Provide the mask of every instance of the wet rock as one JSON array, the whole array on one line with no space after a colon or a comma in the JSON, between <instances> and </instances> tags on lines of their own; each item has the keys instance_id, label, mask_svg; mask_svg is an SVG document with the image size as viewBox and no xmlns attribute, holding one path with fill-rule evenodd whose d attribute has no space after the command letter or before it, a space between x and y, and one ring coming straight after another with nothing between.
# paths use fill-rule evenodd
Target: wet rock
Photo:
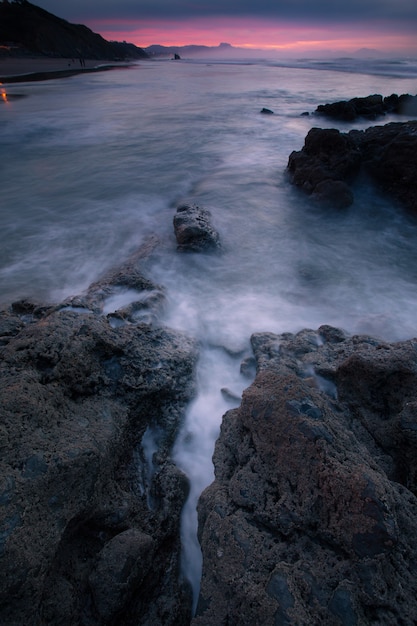
<instances>
[{"instance_id":1,"label":"wet rock","mask_svg":"<svg viewBox=\"0 0 417 626\"><path fill-rule=\"evenodd\" d=\"M417 146L417 121L411 121L406 123L391 123L381 127L372 127L364 131L351 131L349 134L358 146L362 155L362 168L380 188L394 198L398 199L405 207L413 213L417 213L417 187L415 183L417 176L417 161L415 157Z\"/></svg>"},{"instance_id":2,"label":"wet rock","mask_svg":"<svg viewBox=\"0 0 417 626\"><path fill-rule=\"evenodd\" d=\"M417 618L417 551L413 537L417 516L415 444L417 428L414 413L417 384L417 340L391 344L366 336L348 336L342 331L325 325L316 331L307 329L296 334L259 333L251 338L258 370L254 383L244 392L241 406L225 414L214 454L215 480L203 493L199 502L199 536L203 554L203 573L200 597L193 626L226 623L249 624L369 624L414 623ZM335 394L327 391L323 379L335 386Z\"/></svg>"},{"instance_id":3,"label":"wet rock","mask_svg":"<svg viewBox=\"0 0 417 626\"><path fill-rule=\"evenodd\" d=\"M113 322L119 320L119 326L125 322L136 323L142 322L151 323L156 322L163 309L165 302L164 288L160 285L156 285L144 275L143 266L159 244L159 239L155 236L150 236L126 261L119 266L109 270L98 280L90 285L85 293L70 297L55 307L55 310L61 310L69 307L78 311L92 312L98 314L107 313Z\"/></svg>"},{"instance_id":4,"label":"wet rock","mask_svg":"<svg viewBox=\"0 0 417 626\"><path fill-rule=\"evenodd\" d=\"M16 335L20 332L24 326L24 324L20 317L11 313L7 311L0 311L0 346L5 345Z\"/></svg>"},{"instance_id":5,"label":"wet rock","mask_svg":"<svg viewBox=\"0 0 417 626\"><path fill-rule=\"evenodd\" d=\"M331 207L340 208L347 207L353 202L354 198L350 185L361 171L367 175L379 186L394 198L399 200L409 211L417 212L417 189L415 183L417 175L417 164L414 156L417 149L417 122L412 121L404 123L391 123L384 126L370 128L364 131L353 131L342 133L335 129L311 129L306 137L304 146L301 151L295 151L289 156L288 169L291 181L305 192L321 203Z\"/></svg>"},{"instance_id":6,"label":"wet rock","mask_svg":"<svg viewBox=\"0 0 417 626\"><path fill-rule=\"evenodd\" d=\"M353 179L360 167L360 153L355 143L347 136L334 129L326 129L312 128L306 136L304 148L300 151L291 153L288 163L288 169L292 182L308 194L314 194L317 199L322 198L326 204L336 203L337 207L345 206L350 199L346 182Z\"/></svg>"},{"instance_id":7,"label":"wet rock","mask_svg":"<svg viewBox=\"0 0 417 626\"><path fill-rule=\"evenodd\" d=\"M275 113L270 109L266 108L262 108L260 112L262 114L268 115L272 115Z\"/></svg>"},{"instance_id":8,"label":"wet rock","mask_svg":"<svg viewBox=\"0 0 417 626\"><path fill-rule=\"evenodd\" d=\"M99 314L85 308L81 314L66 304L40 310L27 304L3 315L8 331L6 344L1 347L0 376L0 403L2 407L0 429L0 622L6 624L46 623L69 624L188 624L191 604L188 587L179 580L180 556L180 512L188 492L188 480L169 460L170 451L183 418L185 407L194 393L194 377L197 354L196 343L181 333L133 321L115 329L103 313L103 304L116 287L128 287L139 293L148 286L137 265L138 258L94 285L80 300L86 298ZM150 473L142 441L148 428L159 432Z\"/></svg>"},{"instance_id":9,"label":"wet rock","mask_svg":"<svg viewBox=\"0 0 417 626\"><path fill-rule=\"evenodd\" d=\"M139 589L143 580L151 568L154 549L154 543L151 536L143 533L136 529L130 529L118 534L107 542L97 557L97 561L89 577L89 583L92 589L93 600L101 619L106 622L113 620L125 605L135 588Z\"/></svg>"},{"instance_id":10,"label":"wet rock","mask_svg":"<svg viewBox=\"0 0 417 626\"><path fill-rule=\"evenodd\" d=\"M412 96L408 94L403 94L399 97L396 93L384 98L379 93L365 97L358 97L345 101L341 101L320 105L316 108L316 113L329 118L350 122L359 118L363 118L373 120L386 114L391 113L414 116L417 110L417 96Z\"/></svg>"},{"instance_id":11,"label":"wet rock","mask_svg":"<svg viewBox=\"0 0 417 626\"><path fill-rule=\"evenodd\" d=\"M198 252L214 250L220 248L220 238L218 233L213 227L211 223L211 213L207 210L196 206L182 205L177 208L177 212L173 220L176 239L178 244L177 249L181 251L187 251Z\"/></svg>"},{"instance_id":12,"label":"wet rock","mask_svg":"<svg viewBox=\"0 0 417 626\"><path fill-rule=\"evenodd\" d=\"M347 208L353 203L354 197L352 192L348 185L345 182L332 180L327 179L317 184L312 194L312 198L322 205L332 208Z\"/></svg>"},{"instance_id":13,"label":"wet rock","mask_svg":"<svg viewBox=\"0 0 417 626\"><path fill-rule=\"evenodd\" d=\"M228 388L224 387L225 388L221 388L221 393L224 399L227 401L235 403L238 402L239 404L241 400L241 396L239 394Z\"/></svg>"}]
</instances>

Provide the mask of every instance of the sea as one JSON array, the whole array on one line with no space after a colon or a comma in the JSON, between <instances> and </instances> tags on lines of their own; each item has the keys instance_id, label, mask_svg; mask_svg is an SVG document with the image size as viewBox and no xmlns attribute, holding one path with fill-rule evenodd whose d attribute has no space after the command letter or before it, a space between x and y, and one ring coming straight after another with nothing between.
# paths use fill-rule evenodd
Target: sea
<instances>
[{"instance_id":1,"label":"sea","mask_svg":"<svg viewBox=\"0 0 417 626\"><path fill-rule=\"evenodd\" d=\"M144 266L145 275L166 289L167 305L160 323L187 333L199 340L198 394L189 407L172 456L191 480L191 492L182 516L183 570L197 599L201 572L201 555L197 538L197 500L203 489L213 481L212 454L224 412L238 405L241 393L252 382L239 371L242 358L251 354L250 335L256 332L284 333L331 324L352 334L367 333L393 342L417 336L417 220L362 178L354 184L355 204L344 210L321 209L290 183L286 170L289 154L301 148L311 127L336 128L345 131L406 119L391 115L375 121L334 122L313 114L319 104L373 94L417 93L417 59L369 60L348 58L318 60L222 59L145 60L123 69L82 74L68 78L3 85L0 106L0 307L24 297L54 303L81 292L110 268L119 265L153 233L162 241L156 253ZM173 228L173 215L183 202L209 209L223 248L216 254L178 253ZM157 445L157 435L148 430L142 445L150 460ZM124 305L132 294L119 294ZM260 114L263 107L273 111L272 115Z\"/></svg>"}]
</instances>

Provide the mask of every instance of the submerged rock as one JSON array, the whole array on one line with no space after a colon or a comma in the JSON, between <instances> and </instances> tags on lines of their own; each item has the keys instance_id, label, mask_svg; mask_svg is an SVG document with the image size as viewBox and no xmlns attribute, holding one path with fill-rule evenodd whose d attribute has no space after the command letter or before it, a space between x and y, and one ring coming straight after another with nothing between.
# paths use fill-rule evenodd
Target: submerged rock
<instances>
[{"instance_id":1,"label":"submerged rock","mask_svg":"<svg viewBox=\"0 0 417 626\"><path fill-rule=\"evenodd\" d=\"M1 316L2 338L0 370L0 403L2 407L0 429L0 623L5 624L127 624L189 624L191 602L188 587L180 581L180 513L188 492L188 480L170 461L170 450L181 423L186 405L193 395L197 349L194 341L178 332L132 321L115 329L103 313L68 306L42 307L23 302ZM101 296L122 283L139 290L139 271L134 264L98 283L84 296L91 305L104 302ZM157 453L148 459L144 436L151 436Z\"/></svg>"},{"instance_id":2,"label":"submerged rock","mask_svg":"<svg viewBox=\"0 0 417 626\"><path fill-rule=\"evenodd\" d=\"M305 144L301 151L293 151L289 157L288 170L292 182L321 203L338 208L349 206L354 200L353 192L349 187L360 171L364 172L380 187L402 203L410 211L417 213L417 161L415 157L417 150L417 120L403 123L394 123L369 128L364 131L353 130L348 133L342 133L336 129L324 129L314 128L310 130L305 139Z\"/></svg>"},{"instance_id":3,"label":"submerged rock","mask_svg":"<svg viewBox=\"0 0 417 626\"><path fill-rule=\"evenodd\" d=\"M182 205L177 208L177 212L173 221L176 238L178 245L177 249L181 251L188 251L199 252L212 250L220 248L220 239L219 234L214 228L211 223L211 213L206 209L201 208L197 206Z\"/></svg>"},{"instance_id":4,"label":"submerged rock","mask_svg":"<svg viewBox=\"0 0 417 626\"><path fill-rule=\"evenodd\" d=\"M390 344L368 337L348 337L340 330L322 326L318 331L305 330L296 335L263 333L251 337L259 371L254 382L244 393L241 406L225 414L214 454L215 480L203 493L199 502L199 534L203 555L203 576L197 612L192 624L196 626L226 623L246 625L259 624L377 624L414 623L417 619L417 549L414 538L417 521L416 444L417 413L413 409L417 402L417 340Z\"/></svg>"}]
</instances>

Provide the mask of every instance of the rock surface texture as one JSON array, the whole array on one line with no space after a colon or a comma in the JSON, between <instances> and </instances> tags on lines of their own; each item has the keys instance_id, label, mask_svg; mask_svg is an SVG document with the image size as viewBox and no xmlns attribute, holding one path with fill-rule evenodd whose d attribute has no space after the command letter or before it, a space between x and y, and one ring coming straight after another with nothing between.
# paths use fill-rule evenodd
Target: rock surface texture
<instances>
[{"instance_id":1,"label":"rock surface texture","mask_svg":"<svg viewBox=\"0 0 417 626\"><path fill-rule=\"evenodd\" d=\"M187 479L170 460L170 450L182 420L184 407L194 392L194 369L198 351L192 340L177 332L155 327L135 318L139 305L161 290L141 276L134 261L144 256L143 250L117 271L110 272L104 280L92 286L87 294L56 307L43 307L20 301L0 316L0 407L0 623L9 626L56 624L72 626L119 624L129 625L188 624L190 620L189 588L180 581L180 513L189 489ZM137 304L107 316L103 313L108 299L121 294L124 288L137 293Z\"/></svg>"},{"instance_id":2,"label":"rock surface texture","mask_svg":"<svg viewBox=\"0 0 417 626\"><path fill-rule=\"evenodd\" d=\"M408 121L371 127L363 131L353 130L348 133L342 133L336 129L328 129L312 128L307 135L302 150L291 152L288 163L288 171L292 182L320 203L336 208L348 207L354 200L351 184L360 172L365 173L383 190L399 201L411 212L417 214L417 158L417 121Z\"/></svg>"},{"instance_id":3,"label":"rock surface texture","mask_svg":"<svg viewBox=\"0 0 417 626\"><path fill-rule=\"evenodd\" d=\"M173 221L175 233L179 251L200 252L214 250L220 248L220 239L219 234L214 228L211 222L211 213L206 209L197 206L183 205L178 207Z\"/></svg>"},{"instance_id":4,"label":"rock surface texture","mask_svg":"<svg viewBox=\"0 0 417 626\"><path fill-rule=\"evenodd\" d=\"M215 480L203 493L199 503L199 530L204 560L201 592L193 626L269 624L299 626L318 624L333 626L415 624L417 620L417 548L415 540L417 523L417 340L389 344L364 336L347 338L341 330L323 326L316 331L305 330L296 335L257 334L252 337L258 372L254 382L244 393L241 406L226 413L214 454Z\"/></svg>"}]
</instances>

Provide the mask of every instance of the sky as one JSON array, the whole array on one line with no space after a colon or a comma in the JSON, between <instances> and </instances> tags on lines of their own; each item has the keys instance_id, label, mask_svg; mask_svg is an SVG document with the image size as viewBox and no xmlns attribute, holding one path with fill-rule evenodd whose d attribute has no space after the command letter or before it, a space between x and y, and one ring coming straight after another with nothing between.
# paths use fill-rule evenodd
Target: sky
<instances>
[{"instance_id":1,"label":"sky","mask_svg":"<svg viewBox=\"0 0 417 626\"><path fill-rule=\"evenodd\" d=\"M248 49L261 49L282 54L294 54L330 52L349 53L364 48L380 50L383 54L392 54L417 56L417 0L58 0L32 0L32 3L72 23L84 24L108 40L127 41L144 48L154 44L169 46L181 46L191 44L215 46L222 42Z\"/></svg>"}]
</instances>

